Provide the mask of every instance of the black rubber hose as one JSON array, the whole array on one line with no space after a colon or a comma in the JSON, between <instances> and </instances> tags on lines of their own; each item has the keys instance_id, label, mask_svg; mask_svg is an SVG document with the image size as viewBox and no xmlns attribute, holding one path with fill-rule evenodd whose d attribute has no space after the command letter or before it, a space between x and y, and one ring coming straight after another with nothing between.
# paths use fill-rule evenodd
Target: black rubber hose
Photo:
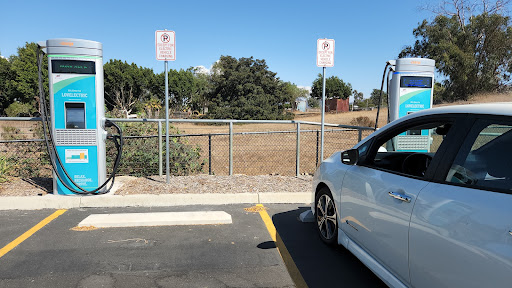
<instances>
[{"instance_id":1,"label":"black rubber hose","mask_svg":"<svg viewBox=\"0 0 512 288\"><path fill-rule=\"evenodd\" d=\"M387 74L386 90L387 106L387 123L391 122L390 121L390 114L389 91L389 78L392 71L393 73L393 69L390 67Z\"/></svg>"},{"instance_id":2,"label":"black rubber hose","mask_svg":"<svg viewBox=\"0 0 512 288\"><path fill-rule=\"evenodd\" d=\"M382 99L382 95L384 83L385 78L387 69L390 64L391 63L387 62L383 72L381 85L379 98L378 105L377 115L376 117L375 126L374 130L376 130L378 126L378 120L380 112L381 101Z\"/></svg>"}]
</instances>

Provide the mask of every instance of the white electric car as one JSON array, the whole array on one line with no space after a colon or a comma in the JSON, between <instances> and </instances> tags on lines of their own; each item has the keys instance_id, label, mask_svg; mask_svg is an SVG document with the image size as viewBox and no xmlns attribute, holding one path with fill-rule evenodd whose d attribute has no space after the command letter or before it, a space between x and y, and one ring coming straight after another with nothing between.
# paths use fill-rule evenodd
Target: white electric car
<instances>
[{"instance_id":1,"label":"white electric car","mask_svg":"<svg viewBox=\"0 0 512 288\"><path fill-rule=\"evenodd\" d=\"M320 165L314 176L312 209L320 237L326 244L341 244L356 256L390 287L476 287L512 287L512 103L449 106L417 112L399 119L378 130L349 150L335 153Z\"/></svg>"}]
</instances>

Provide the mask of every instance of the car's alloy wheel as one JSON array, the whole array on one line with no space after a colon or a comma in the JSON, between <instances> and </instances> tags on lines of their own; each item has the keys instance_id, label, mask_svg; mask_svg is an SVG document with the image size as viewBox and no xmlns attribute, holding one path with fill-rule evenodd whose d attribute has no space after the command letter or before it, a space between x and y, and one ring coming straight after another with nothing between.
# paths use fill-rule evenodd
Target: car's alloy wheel
<instances>
[{"instance_id":1,"label":"car's alloy wheel","mask_svg":"<svg viewBox=\"0 0 512 288\"><path fill-rule=\"evenodd\" d=\"M336 243L337 239L337 221L336 208L332 196L330 192L327 188L322 188L319 192L316 198L315 205L316 222L319 233L323 242L328 244L332 244Z\"/></svg>"}]
</instances>

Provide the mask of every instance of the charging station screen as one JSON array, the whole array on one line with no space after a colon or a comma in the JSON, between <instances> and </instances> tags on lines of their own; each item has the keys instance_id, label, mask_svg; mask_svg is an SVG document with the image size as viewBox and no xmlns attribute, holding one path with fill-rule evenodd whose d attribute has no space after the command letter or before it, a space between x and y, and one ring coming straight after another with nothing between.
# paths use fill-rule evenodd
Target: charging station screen
<instances>
[{"instance_id":1,"label":"charging station screen","mask_svg":"<svg viewBox=\"0 0 512 288\"><path fill-rule=\"evenodd\" d=\"M58 73L81 74L95 74L95 61L68 60L52 60L52 73Z\"/></svg>"},{"instance_id":2,"label":"charging station screen","mask_svg":"<svg viewBox=\"0 0 512 288\"><path fill-rule=\"evenodd\" d=\"M413 87L422 88L432 88L432 78L430 77L409 76L402 76L400 79L400 87L403 88Z\"/></svg>"},{"instance_id":3,"label":"charging station screen","mask_svg":"<svg viewBox=\"0 0 512 288\"><path fill-rule=\"evenodd\" d=\"M66 115L66 129L85 129L85 107L84 103L65 103Z\"/></svg>"}]
</instances>

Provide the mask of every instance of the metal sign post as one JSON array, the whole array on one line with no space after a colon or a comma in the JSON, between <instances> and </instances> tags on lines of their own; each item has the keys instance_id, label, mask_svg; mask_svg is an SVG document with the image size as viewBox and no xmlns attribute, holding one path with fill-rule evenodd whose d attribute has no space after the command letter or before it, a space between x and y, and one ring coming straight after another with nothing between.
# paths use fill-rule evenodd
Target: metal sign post
<instances>
[{"instance_id":1,"label":"metal sign post","mask_svg":"<svg viewBox=\"0 0 512 288\"><path fill-rule=\"evenodd\" d=\"M175 31L170 31L165 30L161 31L155 31L156 51L156 60L164 60L165 78L165 96L166 126L166 183L169 184L170 183L170 179L169 138L169 117L168 82L168 60L174 61L176 56L175 35Z\"/></svg>"},{"instance_id":2,"label":"metal sign post","mask_svg":"<svg viewBox=\"0 0 512 288\"><path fill-rule=\"evenodd\" d=\"M334 46L335 42L334 39L317 39L317 67L323 67L323 71L322 75L323 79L322 95L321 116L321 148L320 157L322 163L324 159L324 134L325 112L325 67L334 67Z\"/></svg>"}]
</instances>

